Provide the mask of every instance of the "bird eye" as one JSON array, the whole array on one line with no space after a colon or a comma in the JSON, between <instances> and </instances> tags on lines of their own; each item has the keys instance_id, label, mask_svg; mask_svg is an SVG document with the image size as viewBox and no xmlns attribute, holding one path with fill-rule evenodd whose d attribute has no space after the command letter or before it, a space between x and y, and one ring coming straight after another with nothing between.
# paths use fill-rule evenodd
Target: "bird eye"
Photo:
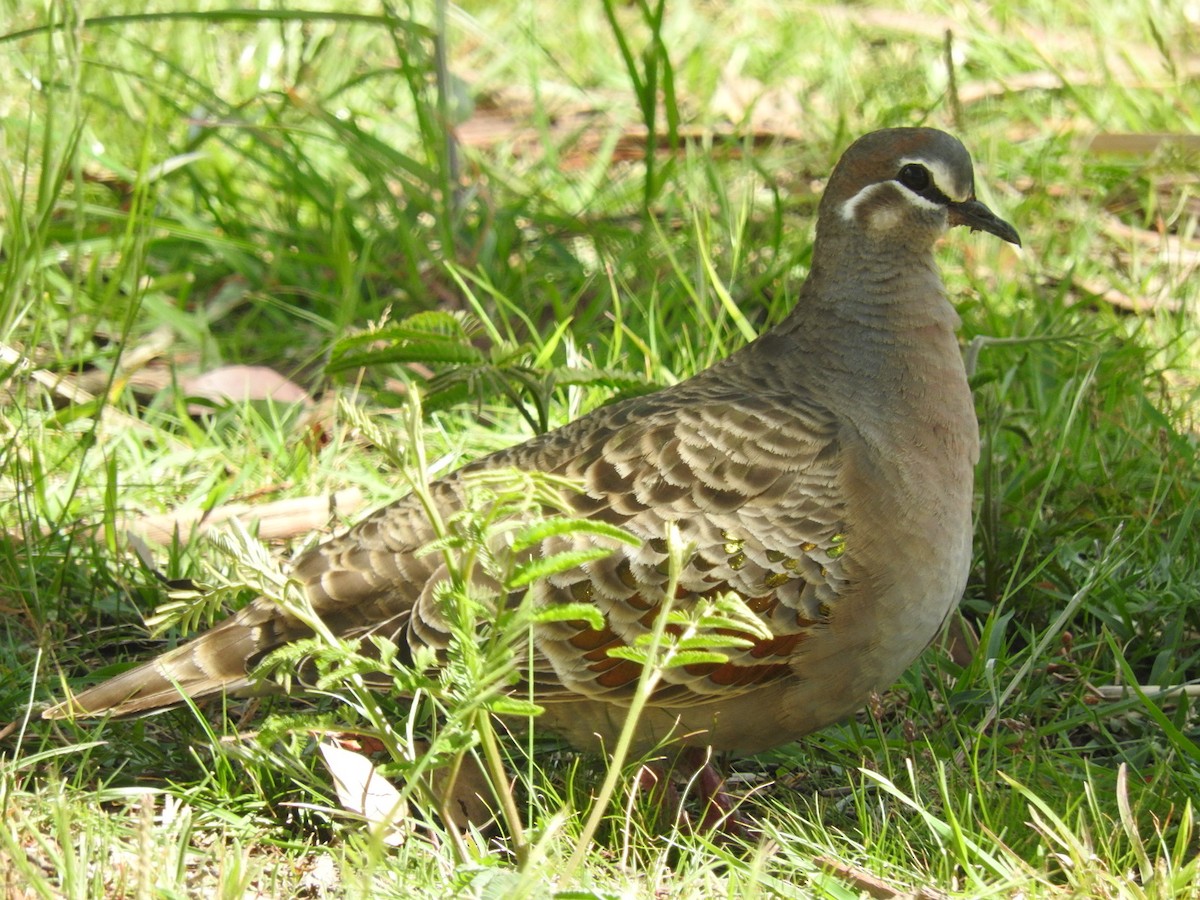
<instances>
[{"instance_id":1,"label":"bird eye","mask_svg":"<svg viewBox=\"0 0 1200 900\"><path fill-rule=\"evenodd\" d=\"M925 191L931 186L930 172L922 165L911 163L903 166L898 175L897 180L906 187L918 193Z\"/></svg>"}]
</instances>

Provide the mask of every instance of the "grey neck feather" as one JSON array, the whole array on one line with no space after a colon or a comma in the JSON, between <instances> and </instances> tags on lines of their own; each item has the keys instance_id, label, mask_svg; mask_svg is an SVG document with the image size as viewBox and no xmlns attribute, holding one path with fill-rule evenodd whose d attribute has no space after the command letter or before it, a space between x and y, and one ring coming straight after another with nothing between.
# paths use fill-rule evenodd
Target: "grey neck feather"
<instances>
[{"instance_id":1,"label":"grey neck feather","mask_svg":"<svg viewBox=\"0 0 1200 900\"><path fill-rule=\"evenodd\" d=\"M932 241L925 242L923 253L913 247L866 241L861 234L834 233L818 236L812 269L795 307L782 326L785 330L820 336L821 341L855 345L879 339L889 344L928 341L931 328L953 333L960 321L948 300L932 252Z\"/></svg>"}]
</instances>

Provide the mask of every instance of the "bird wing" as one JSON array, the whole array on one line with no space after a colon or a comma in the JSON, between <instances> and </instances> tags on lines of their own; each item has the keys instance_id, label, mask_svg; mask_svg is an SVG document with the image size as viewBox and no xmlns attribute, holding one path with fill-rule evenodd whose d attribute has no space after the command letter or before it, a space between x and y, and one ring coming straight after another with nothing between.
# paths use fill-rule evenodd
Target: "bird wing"
<instances>
[{"instance_id":1,"label":"bird wing","mask_svg":"<svg viewBox=\"0 0 1200 900\"><path fill-rule=\"evenodd\" d=\"M662 611L669 572L666 526L673 525L689 552L679 574L672 609L689 611L705 600L732 593L744 602L772 637L744 633L750 646L725 650L728 662L695 664L667 671L655 700L689 704L738 693L787 674L797 648L823 621L841 589L844 509L838 486L838 419L827 410L781 391L754 392L711 376L696 378L659 393L612 404L546 435L486 457L431 485L429 493L443 518L468 504L467 473L506 467L561 475L581 482L582 492L564 491L563 500L573 513L620 525L643 541L637 548L615 543L613 553L534 584L535 603L593 602L605 618L599 631L578 620L537 627L532 682L539 700L585 695L620 701L631 693L642 666L608 653L647 634ZM353 527L301 556L291 572L330 631L342 635L383 634L409 647L420 643L444 651L450 637L433 587L446 573L439 553L419 553L435 536L422 505L412 495L374 512ZM134 713L175 702L180 690L193 698L250 685L248 671L272 649L311 633L303 623L265 597L189 643L73 698L75 711ZM588 533L570 533L546 540L537 552L550 553L595 546L596 538Z\"/></svg>"}]
</instances>

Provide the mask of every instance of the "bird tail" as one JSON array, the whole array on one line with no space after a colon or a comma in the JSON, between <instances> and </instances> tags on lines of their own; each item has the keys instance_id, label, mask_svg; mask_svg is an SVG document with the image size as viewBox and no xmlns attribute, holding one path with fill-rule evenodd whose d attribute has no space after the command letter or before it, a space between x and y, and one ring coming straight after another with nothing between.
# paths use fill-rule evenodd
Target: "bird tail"
<instances>
[{"instance_id":1,"label":"bird tail","mask_svg":"<svg viewBox=\"0 0 1200 900\"><path fill-rule=\"evenodd\" d=\"M251 683L249 676L251 661L260 658L263 652L260 629L249 626L238 614L188 643L90 688L42 712L42 718L49 719L98 716L104 714L122 716L148 712L180 704L185 698L198 699L220 693L245 690Z\"/></svg>"}]
</instances>

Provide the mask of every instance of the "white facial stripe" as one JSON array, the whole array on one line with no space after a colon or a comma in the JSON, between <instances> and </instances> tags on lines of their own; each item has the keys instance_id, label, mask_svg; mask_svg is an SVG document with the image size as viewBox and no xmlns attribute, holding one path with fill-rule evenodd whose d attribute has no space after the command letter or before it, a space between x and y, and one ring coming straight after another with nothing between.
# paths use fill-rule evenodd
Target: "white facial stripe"
<instances>
[{"instance_id":1,"label":"white facial stripe","mask_svg":"<svg viewBox=\"0 0 1200 900\"><path fill-rule=\"evenodd\" d=\"M856 220L858 213L858 207L880 190L886 187L890 187L893 183L889 182L878 182L868 185L853 196L843 204L840 210L840 214L843 219L851 222ZM904 188L900 194L914 206L929 210L938 210L943 208L938 204L918 195Z\"/></svg>"},{"instance_id":2,"label":"white facial stripe","mask_svg":"<svg viewBox=\"0 0 1200 900\"><path fill-rule=\"evenodd\" d=\"M906 157L899 160L900 168L909 164L916 164L925 167L929 172L936 187L944 194L955 202L961 202L966 200L970 197L957 195L955 190L956 182L950 171L942 161L926 159L918 157Z\"/></svg>"},{"instance_id":3,"label":"white facial stripe","mask_svg":"<svg viewBox=\"0 0 1200 900\"><path fill-rule=\"evenodd\" d=\"M854 222L857 216L857 207L868 199L882 187L884 183L873 183L862 189L843 204L840 211L841 217L848 222Z\"/></svg>"}]
</instances>

